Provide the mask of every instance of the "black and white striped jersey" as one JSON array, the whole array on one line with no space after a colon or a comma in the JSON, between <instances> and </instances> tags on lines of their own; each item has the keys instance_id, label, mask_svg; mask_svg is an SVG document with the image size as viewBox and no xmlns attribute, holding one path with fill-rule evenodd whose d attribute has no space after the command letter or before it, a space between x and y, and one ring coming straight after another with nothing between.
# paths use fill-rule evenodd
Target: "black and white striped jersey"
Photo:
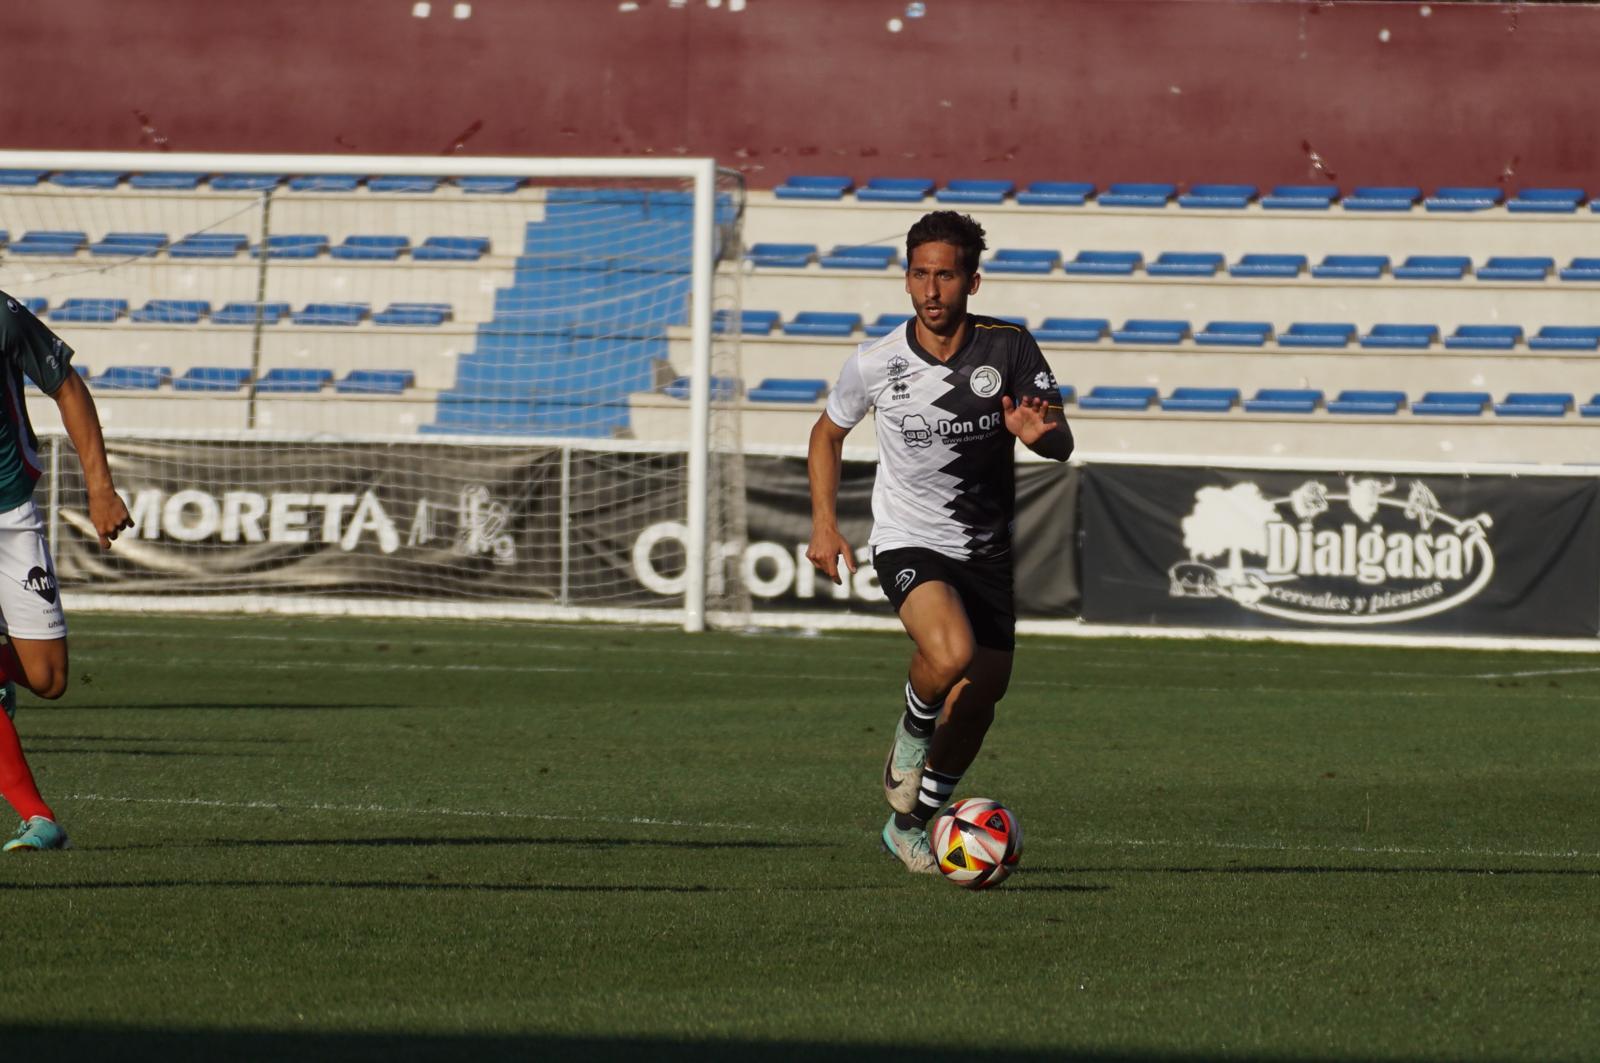
<instances>
[{"instance_id":1,"label":"black and white striped jersey","mask_svg":"<svg viewBox=\"0 0 1600 1063\"><path fill-rule=\"evenodd\" d=\"M874 525L869 544L879 550L908 547L928 548L957 559L1002 557L1009 553L1014 505L1013 436L1004 425L1001 397L1008 394L1014 402L1033 395L1059 406L1057 382L1028 330L990 317L968 315L973 327L965 344L946 362L939 362L916 342L915 319L885 336L861 345L845 364L827 405L827 416L840 427L849 430L874 410L879 459L873 494Z\"/></svg>"}]
</instances>

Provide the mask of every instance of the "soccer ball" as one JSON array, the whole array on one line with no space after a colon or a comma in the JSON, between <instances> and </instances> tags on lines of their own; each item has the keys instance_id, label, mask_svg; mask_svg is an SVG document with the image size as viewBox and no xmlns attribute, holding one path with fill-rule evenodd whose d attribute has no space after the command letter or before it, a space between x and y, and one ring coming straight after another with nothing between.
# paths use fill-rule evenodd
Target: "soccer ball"
<instances>
[{"instance_id":1,"label":"soccer ball","mask_svg":"<svg viewBox=\"0 0 1600 1063\"><path fill-rule=\"evenodd\" d=\"M1021 826L1015 814L997 801L980 798L967 798L956 802L939 813L930 824L930 838L939 869L947 880L968 889L989 888L1005 880L1019 863L1022 846Z\"/></svg>"}]
</instances>

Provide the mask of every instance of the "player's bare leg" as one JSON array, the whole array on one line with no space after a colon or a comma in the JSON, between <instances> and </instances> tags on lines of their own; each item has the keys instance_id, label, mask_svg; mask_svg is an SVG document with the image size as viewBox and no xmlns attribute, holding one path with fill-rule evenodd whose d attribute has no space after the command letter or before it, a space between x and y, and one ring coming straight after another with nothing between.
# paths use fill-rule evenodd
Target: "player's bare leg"
<instances>
[{"instance_id":1,"label":"player's bare leg","mask_svg":"<svg viewBox=\"0 0 1600 1063\"><path fill-rule=\"evenodd\" d=\"M8 714L0 719L0 794L21 816L21 825L15 836L3 846L5 852L69 848L68 836L55 822L54 813L42 799L24 755L14 724ZM67 687L67 650L65 638L48 640L9 638L0 648L0 671L4 672L8 684L14 680L47 700L59 698Z\"/></svg>"},{"instance_id":2,"label":"player's bare leg","mask_svg":"<svg viewBox=\"0 0 1600 1063\"><path fill-rule=\"evenodd\" d=\"M930 746L926 763L935 770L958 777L964 775L975 759L995 715L995 707L1007 691L1014 657L1011 652L976 646L972 660L965 675L950 692Z\"/></svg>"}]
</instances>

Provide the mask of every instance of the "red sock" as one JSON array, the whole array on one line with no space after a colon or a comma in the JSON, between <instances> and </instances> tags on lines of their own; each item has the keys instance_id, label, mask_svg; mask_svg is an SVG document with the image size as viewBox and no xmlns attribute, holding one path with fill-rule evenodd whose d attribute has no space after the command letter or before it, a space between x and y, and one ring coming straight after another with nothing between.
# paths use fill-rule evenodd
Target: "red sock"
<instances>
[{"instance_id":1,"label":"red sock","mask_svg":"<svg viewBox=\"0 0 1600 1063\"><path fill-rule=\"evenodd\" d=\"M0 793L24 821L36 815L54 820L53 811L46 805L38 791L30 769L25 758L17 732L11 720L0 712Z\"/></svg>"}]
</instances>

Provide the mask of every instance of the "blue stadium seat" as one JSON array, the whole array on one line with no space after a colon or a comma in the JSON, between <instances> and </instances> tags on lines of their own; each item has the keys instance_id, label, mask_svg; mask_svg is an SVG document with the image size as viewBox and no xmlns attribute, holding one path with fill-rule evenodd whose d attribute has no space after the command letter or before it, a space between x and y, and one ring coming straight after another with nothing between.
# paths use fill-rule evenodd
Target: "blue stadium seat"
<instances>
[{"instance_id":1,"label":"blue stadium seat","mask_svg":"<svg viewBox=\"0 0 1600 1063\"><path fill-rule=\"evenodd\" d=\"M472 174L467 176L453 178L456 187L470 195L479 196L509 196L523 186L527 181L527 177L488 177Z\"/></svg>"},{"instance_id":2,"label":"blue stadium seat","mask_svg":"<svg viewBox=\"0 0 1600 1063\"><path fill-rule=\"evenodd\" d=\"M1204 183L1191 186L1188 192L1177 197L1180 207L1194 209L1245 209L1258 193L1257 186L1249 184L1209 184Z\"/></svg>"},{"instance_id":3,"label":"blue stadium seat","mask_svg":"<svg viewBox=\"0 0 1600 1063\"><path fill-rule=\"evenodd\" d=\"M1061 264L1061 254L1056 250L1044 249L998 248L983 267L983 272L994 273L1035 274L1050 274Z\"/></svg>"},{"instance_id":4,"label":"blue stadium seat","mask_svg":"<svg viewBox=\"0 0 1600 1063\"><path fill-rule=\"evenodd\" d=\"M101 189L114 189L128 176L126 172L90 170L69 170L53 174L50 179L51 183L67 188Z\"/></svg>"},{"instance_id":5,"label":"blue stadium seat","mask_svg":"<svg viewBox=\"0 0 1600 1063\"><path fill-rule=\"evenodd\" d=\"M1058 392L1061 398L1061 402L1063 406L1073 403L1076 399L1076 390L1074 386L1069 384L1058 385Z\"/></svg>"},{"instance_id":6,"label":"blue stadium seat","mask_svg":"<svg viewBox=\"0 0 1600 1063\"><path fill-rule=\"evenodd\" d=\"M1244 408L1247 412L1260 413L1277 413L1310 414L1322 403L1324 393L1317 389L1262 388L1257 390L1255 396L1244 401Z\"/></svg>"},{"instance_id":7,"label":"blue stadium seat","mask_svg":"<svg viewBox=\"0 0 1600 1063\"><path fill-rule=\"evenodd\" d=\"M1309 323L1295 322L1285 331L1278 334L1277 341L1279 346L1298 347L1339 348L1345 347L1356 333L1356 325L1348 323L1314 322Z\"/></svg>"},{"instance_id":8,"label":"blue stadium seat","mask_svg":"<svg viewBox=\"0 0 1600 1063\"><path fill-rule=\"evenodd\" d=\"M1322 185L1277 185L1260 201L1264 209L1327 210L1338 196L1338 189L1332 186Z\"/></svg>"},{"instance_id":9,"label":"blue stadium seat","mask_svg":"<svg viewBox=\"0 0 1600 1063\"><path fill-rule=\"evenodd\" d=\"M1543 256L1492 256L1477 272L1479 279L1502 281L1544 281L1556 266L1552 258Z\"/></svg>"},{"instance_id":10,"label":"blue stadium seat","mask_svg":"<svg viewBox=\"0 0 1600 1063\"><path fill-rule=\"evenodd\" d=\"M1379 279L1388 268L1390 259L1384 255L1328 254L1310 270L1313 277L1325 279Z\"/></svg>"},{"instance_id":11,"label":"blue stadium seat","mask_svg":"<svg viewBox=\"0 0 1600 1063\"><path fill-rule=\"evenodd\" d=\"M910 320L912 315L901 312L887 312L879 314L875 320L865 325L864 330L868 337L880 337L903 327L906 321Z\"/></svg>"},{"instance_id":12,"label":"blue stadium seat","mask_svg":"<svg viewBox=\"0 0 1600 1063\"><path fill-rule=\"evenodd\" d=\"M858 201L890 202L921 202L934 188L934 180L923 178L877 177L869 180L866 185L857 189L855 194Z\"/></svg>"},{"instance_id":13,"label":"blue stadium seat","mask_svg":"<svg viewBox=\"0 0 1600 1063\"><path fill-rule=\"evenodd\" d=\"M150 256L158 253L167 244L167 234L155 232L114 232L108 234L101 240L90 245L89 249L92 255L129 258Z\"/></svg>"},{"instance_id":14,"label":"blue stadium seat","mask_svg":"<svg viewBox=\"0 0 1600 1063\"><path fill-rule=\"evenodd\" d=\"M1015 190L1014 182L1003 180L955 179L936 192L935 199L940 203L999 204Z\"/></svg>"},{"instance_id":15,"label":"blue stadium seat","mask_svg":"<svg viewBox=\"0 0 1600 1063\"><path fill-rule=\"evenodd\" d=\"M290 303L226 303L210 317L212 325L254 325L258 319L265 325L277 325L290 311Z\"/></svg>"},{"instance_id":16,"label":"blue stadium seat","mask_svg":"<svg viewBox=\"0 0 1600 1063\"><path fill-rule=\"evenodd\" d=\"M211 312L211 304L205 300L152 299L131 314L131 321L146 323L190 324L197 323Z\"/></svg>"},{"instance_id":17,"label":"blue stadium seat","mask_svg":"<svg viewBox=\"0 0 1600 1063\"><path fill-rule=\"evenodd\" d=\"M399 395L414 384L414 373L410 370L358 370L352 370L335 384L335 392L346 394L372 394Z\"/></svg>"},{"instance_id":18,"label":"blue stadium seat","mask_svg":"<svg viewBox=\"0 0 1600 1063\"><path fill-rule=\"evenodd\" d=\"M1176 387L1170 395L1159 400L1162 410L1180 412L1229 412L1240 401L1240 390L1236 388L1196 387Z\"/></svg>"},{"instance_id":19,"label":"blue stadium seat","mask_svg":"<svg viewBox=\"0 0 1600 1063\"><path fill-rule=\"evenodd\" d=\"M348 235L343 242L329 249L331 256L337 259L395 261L409 248L409 238L401 235Z\"/></svg>"},{"instance_id":20,"label":"blue stadium seat","mask_svg":"<svg viewBox=\"0 0 1600 1063\"><path fill-rule=\"evenodd\" d=\"M1439 328L1432 324L1404 324L1380 323L1373 326L1370 332L1360 338L1360 344L1364 349L1427 349L1438 339Z\"/></svg>"},{"instance_id":21,"label":"blue stadium seat","mask_svg":"<svg viewBox=\"0 0 1600 1063\"><path fill-rule=\"evenodd\" d=\"M1585 198L1584 190L1576 188L1521 189L1507 204L1507 211L1518 213L1574 213Z\"/></svg>"},{"instance_id":22,"label":"blue stadium seat","mask_svg":"<svg viewBox=\"0 0 1600 1063\"><path fill-rule=\"evenodd\" d=\"M1421 189L1413 186L1364 186L1356 188L1341 201L1344 209L1352 211L1410 211L1421 198Z\"/></svg>"},{"instance_id":23,"label":"blue stadium seat","mask_svg":"<svg viewBox=\"0 0 1600 1063\"><path fill-rule=\"evenodd\" d=\"M1455 255L1411 255L1393 269L1393 276L1398 279L1415 280L1461 280L1471 269L1472 265L1470 257Z\"/></svg>"},{"instance_id":24,"label":"blue stadium seat","mask_svg":"<svg viewBox=\"0 0 1600 1063\"><path fill-rule=\"evenodd\" d=\"M750 247L746 257L752 265L759 267L803 268L809 265L818 253L818 245L807 243L788 243L758 242Z\"/></svg>"},{"instance_id":25,"label":"blue stadium seat","mask_svg":"<svg viewBox=\"0 0 1600 1063\"><path fill-rule=\"evenodd\" d=\"M74 256L87 242L87 236L83 231L71 230L29 230L23 234L23 239L11 242L9 250L15 254L49 256Z\"/></svg>"},{"instance_id":26,"label":"blue stadium seat","mask_svg":"<svg viewBox=\"0 0 1600 1063\"><path fill-rule=\"evenodd\" d=\"M1591 396L1589 401L1580 405L1578 408L1580 415L1587 418L1600 417L1600 392Z\"/></svg>"},{"instance_id":27,"label":"blue stadium seat","mask_svg":"<svg viewBox=\"0 0 1600 1063\"><path fill-rule=\"evenodd\" d=\"M355 326L368 316L369 304L352 301L351 303L311 303L290 315L294 324L310 326Z\"/></svg>"},{"instance_id":28,"label":"blue stadium seat","mask_svg":"<svg viewBox=\"0 0 1600 1063\"><path fill-rule=\"evenodd\" d=\"M36 317L42 317L49 308L49 304L48 300L42 297L29 297L19 300L26 309Z\"/></svg>"},{"instance_id":29,"label":"blue stadium seat","mask_svg":"<svg viewBox=\"0 0 1600 1063\"><path fill-rule=\"evenodd\" d=\"M89 322L102 323L116 321L128 311L128 300L117 298L68 298L49 313L51 321L74 322Z\"/></svg>"},{"instance_id":30,"label":"blue stadium seat","mask_svg":"<svg viewBox=\"0 0 1600 1063\"><path fill-rule=\"evenodd\" d=\"M183 191L196 190L205 179L206 175L200 172L162 172L158 173L135 173L128 178L129 188L143 190L178 190Z\"/></svg>"},{"instance_id":31,"label":"blue stadium seat","mask_svg":"<svg viewBox=\"0 0 1600 1063\"><path fill-rule=\"evenodd\" d=\"M1063 270L1070 274L1131 275L1142 263L1142 253L1135 251L1106 251L1082 250L1070 261L1064 263Z\"/></svg>"},{"instance_id":32,"label":"blue stadium seat","mask_svg":"<svg viewBox=\"0 0 1600 1063\"><path fill-rule=\"evenodd\" d=\"M370 177L367 182L368 191L379 193L401 193L428 194L436 192L442 182L442 177L430 176L379 175Z\"/></svg>"},{"instance_id":33,"label":"blue stadium seat","mask_svg":"<svg viewBox=\"0 0 1600 1063\"><path fill-rule=\"evenodd\" d=\"M1516 325L1460 325L1443 341L1446 349L1485 350L1511 350L1523 339L1523 329Z\"/></svg>"},{"instance_id":34,"label":"blue stadium seat","mask_svg":"<svg viewBox=\"0 0 1600 1063\"><path fill-rule=\"evenodd\" d=\"M1158 398L1158 391L1155 387L1143 386L1113 386L1097 385L1078 399L1078 408L1092 410L1145 410Z\"/></svg>"},{"instance_id":35,"label":"blue stadium seat","mask_svg":"<svg viewBox=\"0 0 1600 1063\"><path fill-rule=\"evenodd\" d=\"M1082 206L1095 191L1095 185L1089 182L1067 181L1035 181L1016 194L1016 203L1023 205L1064 206Z\"/></svg>"},{"instance_id":36,"label":"blue stadium seat","mask_svg":"<svg viewBox=\"0 0 1600 1063\"><path fill-rule=\"evenodd\" d=\"M430 236L421 244L413 248L411 256L414 261L460 260L476 261L489 252L490 246L489 238L480 236Z\"/></svg>"},{"instance_id":37,"label":"blue stadium seat","mask_svg":"<svg viewBox=\"0 0 1600 1063\"><path fill-rule=\"evenodd\" d=\"M1440 187L1434 195L1424 199L1425 210L1435 212L1474 212L1492 208L1500 203L1503 197L1502 191L1495 187L1458 187Z\"/></svg>"},{"instance_id":38,"label":"blue stadium seat","mask_svg":"<svg viewBox=\"0 0 1600 1063\"><path fill-rule=\"evenodd\" d=\"M100 376L89 381L94 388L104 390L155 390L171 380L170 368L163 366L116 366L108 369Z\"/></svg>"},{"instance_id":39,"label":"blue stadium seat","mask_svg":"<svg viewBox=\"0 0 1600 1063\"><path fill-rule=\"evenodd\" d=\"M741 310L739 313L738 332L744 335L769 335L778 324L780 319L780 312L772 310ZM716 310L713 316L713 332L720 334L728 333L731 316L727 310Z\"/></svg>"},{"instance_id":40,"label":"blue stadium seat","mask_svg":"<svg viewBox=\"0 0 1600 1063\"><path fill-rule=\"evenodd\" d=\"M384 326L437 327L452 317L451 304L439 302L394 302L382 311L372 315L374 324Z\"/></svg>"},{"instance_id":41,"label":"blue stadium seat","mask_svg":"<svg viewBox=\"0 0 1600 1063\"><path fill-rule=\"evenodd\" d=\"M831 175L792 175L774 189L775 198L783 199L820 200L838 200L854 186L850 177Z\"/></svg>"},{"instance_id":42,"label":"blue stadium seat","mask_svg":"<svg viewBox=\"0 0 1600 1063\"><path fill-rule=\"evenodd\" d=\"M333 376L331 369L321 368L271 368L256 381L256 393L319 393Z\"/></svg>"},{"instance_id":43,"label":"blue stadium seat","mask_svg":"<svg viewBox=\"0 0 1600 1063\"><path fill-rule=\"evenodd\" d=\"M1130 344L1179 344L1189 335L1190 327L1189 321L1169 319L1128 319L1121 328L1111 331L1112 342Z\"/></svg>"},{"instance_id":44,"label":"blue stadium seat","mask_svg":"<svg viewBox=\"0 0 1600 1063\"><path fill-rule=\"evenodd\" d=\"M1393 415L1406 405L1407 397L1403 391L1357 389L1353 390L1342 390L1335 399L1328 401L1326 408L1330 414L1357 415Z\"/></svg>"},{"instance_id":45,"label":"blue stadium seat","mask_svg":"<svg viewBox=\"0 0 1600 1063\"><path fill-rule=\"evenodd\" d=\"M1033 333L1036 339L1043 342L1098 343L1108 335L1110 324L1106 318L1086 318L1048 317Z\"/></svg>"},{"instance_id":46,"label":"blue stadium seat","mask_svg":"<svg viewBox=\"0 0 1600 1063\"><path fill-rule=\"evenodd\" d=\"M1219 346L1237 346L1260 347L1272 338L1273 326L1267 322L1245 321L1214 321L1207 324L1205 328L1194 335L1197 344Z\"/></svg>"},{"instance_id":47,"label":"blue stadium seat","mask_svg":"<svg viewBox=\"0 0 1600 1063\"><path fill-rule=\"evenodd\" d=\"M1600 281L1600 257L1574 257L1567 267L1562 268L1559 272L1560 279L1564 281L1583 282Z\"/></svg>"},{"instance_id":48,"label":"blue stadium seat","mask_svg":"<svg viewBox=\"0 0 1600 1063\"><path fill-rule=\"evenodd\" d=\"M1229 270L1230 275L1237 277L1259 277L1292 278L1297 277L1306 269L1308 258L1301 254L1245 253Z\"/></svg>"},{"instance_id":49,"label":"blue stadium seat","mask_svg":"<svg viewBox=\"0 0 1600 1063\"><path fill-rule=\"evenodd\" d=\"M322 175L304 175L291 178L289 182L290 190L298 192L353 192L361 185L361 176L346 174L324 174Z\"/></svg>"},{"instance_id":50,"label":"blue stadium seat","mask_svg":"<svg viewBox=\"0 0 1600 1063\"><path fill-rule=\"evenodd\" d=\"M821 256L819 264L825 269L883 269L896 266L899 261L897 248L891 246L871 245L840 245L833 248L828 254Z\"/></svg>"},{"instance_id":51,"label":"blue stadium seat","mask_svg":"<svg viewBox=\"0 0 1600 1063\"><path fill-rule=\"evenodd\" d=\"M323 234L276 234L267 236L264 241L251 249L251 256L258 257L264 254L269 258L294 259L310 259L318 257L328 248L329 238Z\"/></svg>"},{"instance_id":52,"label":"blue stadium seat","mask_svg":"<svg viewBox=\"0 0 1600 1063\"><path fill-rule=\"evenodd\" d=\"M1480 416L1492 400L1488 392L1464 391L1427 391L1421 398L1412 403L1411 407L1413 415L1434 416Z\"/></svg>"},{"instance_id":53,"label":"blue stadium seat","mask_svg":"<svg viewBox=\"0 0 1600 1063\"><path fill-rule=\"evenodd\" d=\"M858 313L843 312L803 311L796 314L793 319L783 324L782 330L785 335L801 335L834 337L849 336L861 326L861 317Z\"/></svg>"},{"instance_id":54,"label":"blue stadium seat","mask_svg":"<svg viewBox=\"0 0 1600 1063\"><path fill-rule=\"evenodd\" d=\"M213 233L207 232L188 235L170 245L166 251L170 258L229 258L237 256L249 242L243 233Z\"/></svg>"},{"instance_id":55,"label":"blue stadium seat","mask_svg":"<svg viewBox=\"0 0 1600 1063\"><path fill-rule=\"evenodd\" d=\"M1527 343L1530 349L1539 350L1582 350L1593 351L1600 347L1600 326L1542 326L1534 336L1528 338Z\"/></svg>"},{"instance_id":56,"label":"blue stadium seat","mask_svg":"<svg viewBox=\"0 0 1600 1063\"><path fill-rule=\"evenodd\" d=\"M730 401L738 397L742 387L741 383L737 378L713 376L708 383L711 401ZM662 388L663 393L674 398L686 400L691 397L691 378L681 375Z\"/></svg>"},{"instance_id":57,"label":"blue stadium seat","mask_svg":"<svg viewBox=\"0 0 1600 1063\"><path fill-rule=\"evenodd\" d=\"M236 392L248 382L250 375L250 369L239 367L194 367L185 372L182 376L172 382L175 391L223 392Z\"/></svg>"},{"instance_id":58,"label":"blue stadium seat","mask_svg":"<svg viewBox=\"0 0 1600 1063\"><path fill-rule=\"evenodd\" d=\"M1146 273L1155 276L1215 276L1224 266L1224 255L1213 252L1161 252L1155 260L1146 265Z\"/></svg>"},{"instance_id":59,"label":"blue stadium seat","mask_svg":"<svg viewBox=\"0 0 1600 1063\"><path fill-rule=\"evenodd\" d=\"M209 182L211 189L218 191L263 191L275 187L285 179L281 174L250 173L252 174L221 174L213 176Z\"/></svg>"},{"instance_id":60,"label":"blue stadium seat","mask_svg":"<svg viewBox=\"0 0 1600 1063\"><path fill-rule=\"evenodd\" d=\"M1176 185L1163 182L1120 182L1111 184L1099 197L1098 202L1102 207L1164 208L1176 193Z\"/></svg>"},{"instance_id":61,"label":"blue stadium seat","mask_svg":"<svg viewBox=\"0 0 1600 1063\"><path fill-rule=\"evenodd\" d=\"M756 387L747 391L746 398L751 401L797 403L813 403L820 399L827 389L827 383L824 379L766 378Z\"/></svg>"},{"instance_id":62,"label":"blue stadium seat","mask_svg":"<svg viewBox=\"0 0 1600 1063\"><path fill-rule=\"evenodd\" d=\"M0 187L28 187L37 186L46 176L47 171L34 169L23 169L9 168L0 170Z\"/></svg>"},{"instance_id":63,"label":"blue stadium seat","mask_svg":"<svg viewBox=\"0 0 1600 1063\"><path fill-rule=\"evenodd\" d=\"M1534 392L1513 392L1507 394L1504 401L1494 404L1493 408L1496 416L1527 417L1562 417L1574 407L1574 396L1570 393Z\"/></svg>"}]
</instances>

